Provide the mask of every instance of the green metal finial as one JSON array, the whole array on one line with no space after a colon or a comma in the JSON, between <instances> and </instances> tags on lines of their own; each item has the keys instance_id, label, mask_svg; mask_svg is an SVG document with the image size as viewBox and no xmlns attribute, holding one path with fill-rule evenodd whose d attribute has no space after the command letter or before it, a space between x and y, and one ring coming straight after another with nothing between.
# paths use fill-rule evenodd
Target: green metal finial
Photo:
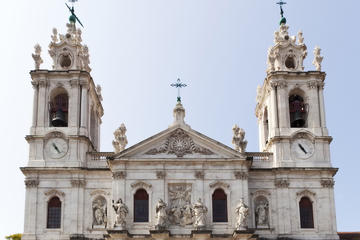
<instances>
[{"instance_id":1,"label":"green metal finial","mask_svg":"<svg viewBox=\"0 0 360 240\"><path fill-rule=\"evenodd\" d=\"M177 88L178 90L177 102L180 103L181 103L180 89L187 86L187 85L181 82L180 78L178 78L176 83L171 84L170 86L173 87Z\"/></svg>"},{"instance_id":2,"label":"green metal finial","mask_svg":"<svg viewBox=\"0 0 360 240\"><path fill-rule=\"evenodd\" d=\"M284 0L280 0L280 1L275 4L278 4L280 7L280 14L281 16L280 25L282 24L286 24L286 18L284 16L284 12L282 6L286 4L287 3L282 1Z\"/></svg>"},{"instance_id":3,"label":"green metal finial","mask_svg":"<svg viewBox=\"0 0 360 240\"><path fill-rule=\"evenodd\" d=\"M70 23L76 24L74 23L78 22L83 28L83 26L81 22L77 16L75 14L74 6L73 4L78 0L69 0L69 2L72 2L72 8L71 6L71 9L69 5L65 3L65 4L69 10L71 14L69 18Z\"/></svg>"}]
</instances>

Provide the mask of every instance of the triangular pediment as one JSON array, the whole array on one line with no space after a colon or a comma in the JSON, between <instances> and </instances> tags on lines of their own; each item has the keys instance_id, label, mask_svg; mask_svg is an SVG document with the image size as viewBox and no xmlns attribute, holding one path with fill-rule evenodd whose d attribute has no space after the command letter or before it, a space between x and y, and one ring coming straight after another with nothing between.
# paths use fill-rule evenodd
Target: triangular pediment
<instances>
[{"instance_id":1,"label":"triangular pediment","mask_svg":"<svg viewBox=\"0 0 360 240\"><path fill-rule=\"evenodd\" d=\"M200 133L193 130L186 125L179 125L177 126L171 127L125 150L114 156L114 159L184 159L188 158L225 159L240 159L245 159L245 156L239 152Z\"/></svg>"}]
</instances>

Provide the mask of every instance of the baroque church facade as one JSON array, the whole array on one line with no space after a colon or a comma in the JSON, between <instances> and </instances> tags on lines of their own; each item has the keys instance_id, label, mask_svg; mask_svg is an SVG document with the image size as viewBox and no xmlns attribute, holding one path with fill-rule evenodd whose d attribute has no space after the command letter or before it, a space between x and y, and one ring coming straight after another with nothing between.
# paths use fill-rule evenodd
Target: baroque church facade
<instances>
[{"instance_id":1,"label":"baroque church facade","mask_svg":"<svg viewBox=\"0 0 360 240\"><path fill-rule=\"evenodd\" d=\"M34 94L32 127L26 139L30 146L29 161L21 170L25 176L26 194L24 231L23 240L64 239L224 239L338 239L334 203L333 178L337 171L331 164L329 147L332 139L327 132L323 94L325 75L321 70L322 58L319 47L314 50L315 71L304 71L303 61L308 53L301 31L297 37L289 35L287 23L281 22L279 30L275 32L274 44L268 51L266 77L262 86L257 89L256 113L259 129L259 152L246 152L245 131L235 125L233 129L233 149L194 130L184 121L185 111L179 98L173 111L174 122L163 131L132 146L127 148L126 127L122 124L114 133L114 152L100 152L100 127L103 114L101 87L96 85L90 74L88 47L82 43L81 30L75 27L75 21L70 21L67 34L59 34L54 28L48 52L53 60L52 70L41 69L41 47L36 44L34 53L35 69L30 72Z\"/></svg>"}]
</instances>

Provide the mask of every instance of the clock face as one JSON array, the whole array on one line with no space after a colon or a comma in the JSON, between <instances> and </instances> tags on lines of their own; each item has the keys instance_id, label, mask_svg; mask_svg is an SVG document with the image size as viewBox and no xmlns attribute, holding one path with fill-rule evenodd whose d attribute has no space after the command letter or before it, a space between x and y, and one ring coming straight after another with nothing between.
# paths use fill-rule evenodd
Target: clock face
<instances>
[{"instance_id":1,"label":"clock face","mask_svg":"<svg viewBox=\"0 0 360 240\"><path fill-rule=\"evenodd\" d=\"M292 142L291 149L292 154L297 158L302 159L306 159L312 156L314 152L314 146L312 142L310 140L300 138L302 139L297 139Z\"/></svg>"},{"instance_id":2,"label":"clock face","mask_svg":"<svg viewBox=\"0 0 360 240\"><path fill-rule=\"evenodd\" d=\"M67 141L62 138L53 138L48 140L45 146L45 152L47 156L54 159L58 159L61 158L66 155L66 154L68 150L68 146Z\"/></svg>"}]
</instances>

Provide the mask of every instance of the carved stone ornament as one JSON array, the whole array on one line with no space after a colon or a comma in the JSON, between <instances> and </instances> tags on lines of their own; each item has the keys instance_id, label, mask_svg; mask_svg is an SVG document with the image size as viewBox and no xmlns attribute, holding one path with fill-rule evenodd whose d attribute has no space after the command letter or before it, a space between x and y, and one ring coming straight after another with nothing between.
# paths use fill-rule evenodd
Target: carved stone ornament
<instances>
[{"instance_id":1,"label":"carved stone ornament","mask_svg":"<svg viewBox=\"0 0 360 240\"><path fill-rule=\"evenodd\" d=\"M158 179L164 179L166 175L166 172L164 171L156 171L156 175Z\"/></svg>"},{"instance_id":2,"label":"carved stone ornament","mask_svg":"<svg viewBox=\"0 0 360 240\"><path fill-rule=\"evenodd\" d=\"M322 179L321 181L320 179L321 186L325 188L333 188L335 184L335 181L332 179Z\"/></svg>"},{"instance_id":3,"label":"carved stone ornament","mask_svg":"<svg viewBox=\"0 0 360 240\"><path fill-rule=\"evenodd\" d=\"M32 55L35 65L35 70L39 70L40 66L43 62L43 59L41 57L41 46L38 44L37 43L34 47L35 49L35 53L33 54Z\"/></svg>"},{"instance_id":4,"label":"carved stone ornament","mask_svg":"<svg viewBox=\"0 0 360 240\"><path fill-rule=\"evenodd\" d=\"M288 180L286 179L276 179L275 182L275 186L278 188L288 188L290 184Z\"/></svg>"},{"instance_id":5,"label":"carved stone ornament","mask_svg":"<svg viewBox=\"0 0 360 240\"><path fill-rule=\"evenodd\" d=\"M65 193L61 191L54 189L47 191L44 193L46 196L53 196L51 195L63 197L65 196Z\"/></svg>"},{"instance_id":6,"label":"carved stone ornament","mask_svg":"<svg viewBox=\"0 0 360 240\"><path fill-rule=\"evenodd\" d=\"M223 182L218 181L214 182L210 184L209 185L210 188L221 188L226 189L230 188L230 185L224 182Z\"/></svg>"},{"instance_id":7,"label":"carved stone ornament","mask_svg":"<svg viewBox=\"0 0 360 240\"><path fill-rule=\"evenodd\" d=\"M323 60L323 56L319 55L321 54L321 50L320 48L316 46L313 53L314 53L314 58L313 62L312 62L315 67L316 67L316 71L321 71L321 64Z\"/></svg>"},{"instance_id":8,"label":"carved stone ornament","mask_svg":"<svg viewBox=\"0 0 360 240\"><path fill-rule=\"evenodd\" d=\"M248 179L248 173L243 171L236 171L235 170L234 175L236 179L244 180Z\"/></svg>"},{"instance_id":9,"label":"carved stone ornament","mask_svg":"<svg viewBox=\"0 0 360 240\"><path fill-rule=\"evenodd\" d=\"M316 194L315 193L308 190L304 190L299 192L295 195L300 196L313 196L313 198Z\"/></svg>"},{"instance_id":10,"label":"carved stone ornament","mask_svg":"<svg viewBox=\"0 0 360 240\"><path fill-rule=\"evenodd\" d=\"M132 183L131 186L133 188L142 188L149 189L153 186L150 184L146 183L142 181L137 181L139 182Z\"/></svg>"},{"instance_id":11,"label":"carved stone ornament","mask_svg":"<svg viewBox=\"0 0 360 240\"><path fill-rule=\"evenodd\" d=\"M113 178L116 179L125 179L126 177L126 172L124 171L118 171L113 173Z\"/></svg>"},{"instance_id":12,"label":"carved stone ornament","mask_svg":"<svg viewBox=\"0 0 360 240\"><path fill-rule=\"evenodd\" d=\"M176 129L167 139L164 144L157 148L150 149L150 150L145 153L146 154L151 155L155 155L163 153L170 154L174 154L178 157L182 157L187 154L191 154L198 153L204 155L210 155L214 154L213 152L194 143L192 139L184 130L180 129Z\"/></svg>"},{"instance_id":13,"label":"carved stone ornament","mask_svg":"<svg viewBox=\"0 0 360 240\"><path fill-rule=\"evenodd\" d=\"M198 179L204 179L205 175L204 171L195 171L195 178Z\"/></svg>"},{"instance_id":14,"label":"carved stone ornament","mask_svg":"<svg viewBox=\"0 0 360 240\"><path fill-rule=\"evenodd\" d=\"M90 196L94 196L99 195L109 196L110 194L109 192L99 189L95 190L90 193Z\"/></svg>"},{"instance_id":15,"label":"carved stone ornament","mask_svg":"<svg viewBox=\"0 0 360 240\"><path fill-rule=\"evenodd\" d=\"M259 196L270 196L271 194L270 192L263 190L259 190L250 194L255 198Z\"/></svg>"},{"instance_id":16,"label":"carved stone ornament","mask_svg":"<svg viewBox=\"0 0 360 240\"><path fill-rule=\"evenodd\" d=\"M27 179L24 181L25 183L26 188L33 188L38 187L39 183L39 180L35 179Z\"/></svg>"},{"instance_id":17,"label":"carved stone ornament","mask_svg":"<svg viewBox=\"0 0 360 240\"><path fill-rule=\"evenodd\" d=\"M82 188L86 186L86 181L81 179L75 179L71 180L71 183L72 187Z\"/></svg>"},{"instance_id":18,"label":"carved stone ornament","mask_svg":"<svg viewBox=\"0 0 360 240\"><path fill-rule=\"evenodd\" d=\"M115 130L114 134L115 140L114 139L112 143L113 145L115 154L116 153L118 153L124 150L128 142L127 139L126 132L127 130L124 124L125 123L122 123L119 128Z\"/></svg>"},{"instance_id":19,"label":"carved stone ornament","mask_svg":"<svg viewBox=\"0 0 360 240\"><path fill-rule=\"evenodd\" d=\"M193 223L193 211L192 207L191 200L192 185L184 183L169 183L168 186L169 202L168 219L171 225L176 225L185 226Z\"/></svg>"},{"instance_id":20,"label":"carved stone ornament","mask_svg":"<svg viewBox=\"0 0 360 240\"><path fill-rule=\"evenodd\" d=\"M233 136L232 141L235 150L240 152L243 153L245 152L247 144L248 143L246 139L245 141L245 131L241 128L237 127L239 126L235 124L232 129L233 131Z\"/></svg>"}]
</instances>

